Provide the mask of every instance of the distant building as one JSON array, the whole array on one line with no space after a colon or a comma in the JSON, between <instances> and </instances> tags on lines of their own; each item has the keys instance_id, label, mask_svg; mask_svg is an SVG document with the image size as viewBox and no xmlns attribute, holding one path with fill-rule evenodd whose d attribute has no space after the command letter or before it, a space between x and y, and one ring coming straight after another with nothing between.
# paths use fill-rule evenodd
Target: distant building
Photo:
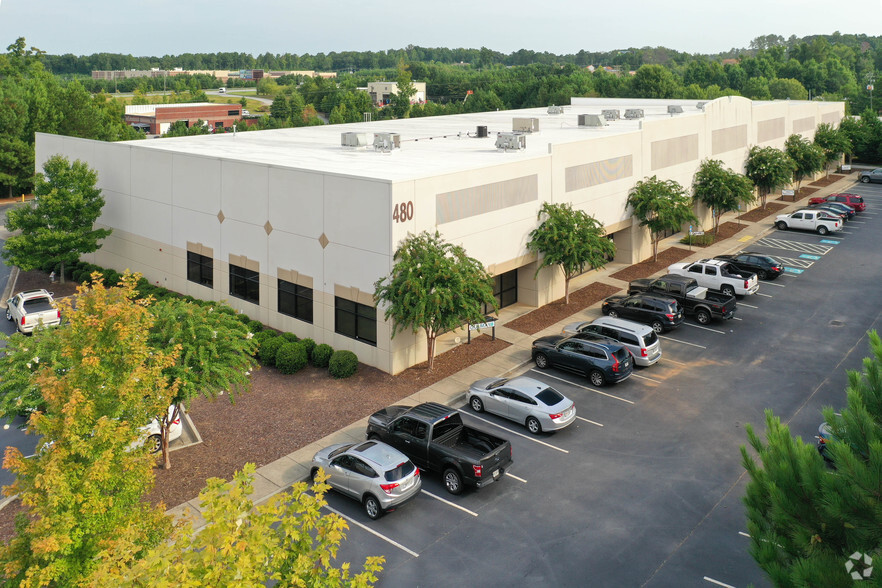
<instances>
[{"instance_id":1,"label":"distant building","mask_svg":"<svg viewBox=\"0 0 882 588\"><path fill-rule=\"evenodd\" d=\"M390 103L391 96L397 94L398 90L397 82L390 82L382 81L380 82L369 82L367 88L373 102L379 106ZM418 104L427 102L426 93L426 82L412 82L416 92L411 98L411 104Z\"/></svg>"},{"instance_id":2,"label":"distant building","mask_svg":"<svg viewBox=\"0 0 882 588\"><path fill-rule=\"evenodd\" d=\"M209 75L217 78L220 82L225 83L231 78L258 81L264 77L277 78L287 75L301 75L325 78L333 78L337 76L336 72L316 72L311 70L277 71L267 72L261 69L253 69L232 71L226 70L185 70L181 68L175 68L171 70L154 69L148 70L98 70L90 72L92 79L116 80L129 78L174 76L181 75Z\"/></svg>"},{"instance_id":3,"label":"distant building","mask_svg":"<svg viewBox=\"0 0 882 588\"><path fill-rule=\"evenodd\" d=\"M125 112L125 123L137 128L149 134L163 134L168 131L171 124L178 121L184 121L188 128L200 120L212 129L230 127L242 119L242 107L238 104L183 103L177 104L127 105Z\"/></svg>"}]
</instances>

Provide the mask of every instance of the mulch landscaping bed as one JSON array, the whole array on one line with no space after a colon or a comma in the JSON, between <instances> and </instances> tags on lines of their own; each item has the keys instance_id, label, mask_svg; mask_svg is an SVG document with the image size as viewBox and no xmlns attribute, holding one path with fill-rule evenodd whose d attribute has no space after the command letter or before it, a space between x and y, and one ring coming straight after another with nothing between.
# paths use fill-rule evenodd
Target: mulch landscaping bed
<instances>
[{"instance_id":1,"label":"mulch landscaping bed","mask_svg":"<svg viewBox=\"0 0 882 588\"><path fill-rule=\"evenodd\" d=\"M787 205L774 202L767 202L765 209L759 207L745 213L736 217L738 219L751 222L758 222L770 216L778 214L782 210L787 207Z\"/></svg>"},{"instance_id":2,"label":"mulch landscaping bed","mask_svg":"<svg viewBox=\"0 0 882 588\"><path fill-rule=\"evenodd\" d=\"M703 248L720 241L730 238L745 228L746 228L746 225L735 222L727 221L719 226L716 232L712 230L707 232L706 235L710 235L714 237L713 242L703 243L695 242L691 243L691 247Z\"/></svg>"},{"instance_id":3,"label":"mulch landscaping bed","mask_svg":"<svg viewBox=\"0 0 882 588\"><path fill-rule=\"evenodd\" d=\"M566 305L564 297L506 323L505 326L525 334L532 335L553 324L577 312L581 311L599 301L619 291L620 289L610 285L594 282L570 294L570 302Z\"/></svg>"},{"instance_id":4,"label":"mulch landscaping bed","mask_svg":"<svg viewBox=\"0 0 882 588\"><path fill-rule=\"evenodd\" d=\"M680 261L693 253L687 249L679 247L673 247L659 252L656 260L649 259L630 266L610 276L628 282L635 279L648 277L660 271L664 270L670 265Z\"/></svg>"}]
</instances>

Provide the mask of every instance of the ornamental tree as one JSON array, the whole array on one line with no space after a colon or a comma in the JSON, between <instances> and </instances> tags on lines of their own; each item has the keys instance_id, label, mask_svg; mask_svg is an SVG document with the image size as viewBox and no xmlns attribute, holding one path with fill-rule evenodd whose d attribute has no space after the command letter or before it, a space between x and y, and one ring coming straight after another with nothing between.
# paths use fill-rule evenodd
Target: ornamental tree
<instances>
[{"instance_id":1,"label":"ornamental tree","mask_svg":"<svg viewBox=\"0 0 882 588\"><path fill-rule=\"evenodd\" d=\"M673 180L659 180L656 176L638 182L630 192L626 204L632 207L634 217L640 220L640 225L648 228L651 234L652 247L654 260L657 260L658 244L666 231L679 231L684 223L694 222L698 220L691 207L691 200L687 195L684 188L677 182Z\"/></svg>"},{"instance_id":2,"label":"ornamental tree","mask_svg":"<svg viewBox=\"0 0 882 588\"><path fill-rule=\"evenodd\" d=\"M555 204L544 202L536 218L546 217L539 226L530 233L527 249L540 255L540 261L536 276L543 267L560 266L565 278L565 302L569 303L569 288L571 279L589 270L602 269L615 253L615 245L606 237L606 233L602 224L583 210L574 210L570 204Z\"/></svg>"},{"instance_id":3,"label":"ornamental tree","mask_svg":"<svg viewBox=\"0 0 882 588\"><path fill-rule=\"evenodd\" d=\"M753 146L749 151L748 158L745 165L745 174L757 188L762 206L765 209L769 193L792 182L795 165L791 158L784 152L773 147L765 147Z\"/></svg>"},{"instance_id":4,"label":"ornamental tree","mask_svg":"<svg viewBox=\"0 0 882 588\"><path fill-rule=\"evenodd\" d=\"M34 193L37 199L31 204L9 210L6 216L6 229L21 233L9 237L2 252L3 257L21 269L27 271L54 264L60 264L59 276L63 284L65 264L76 262L83 254L95 252L99 247L98 242L111 234L110 229L95 229L94 225L105 203L100 190L96 187L97 173L86 164L78 160L71 165L65 157L57 155L49 158L43 166L44 173L37 176Z\"/></svg>"},{"instance_id":5,"label":"ornamental tree","mask_svg":"<svg viewBox=\"0 0 882 588\"><path fill-rule=\"evenodd\" d=\"M797 190L799 190L801 182L805 177L810 176L823 169L825 156L821 147L798 134L792 134L785 142L785 151L794 164L793 178L797 180Z\"/></svg>"},{"instance_id":6,"label":"ornamental tree","mask_svg":"<svg viewBox=\"0 0 882 588\"><path fill-rule=\"evenodd\" d=\"M231 483L212 477L200 494L202 513L207 525L197 533L189 522L178 528L171 539L141 554L133 532L100 554L100 563L89 580L91 586L121 586L142 587L167 586L226 586L259 587L269 584L280 586L336 587L343 586L366 587L374 584L385 560L383 556L366 558L362 573L353 575L347 562L337 568L332 565L348 526L346 520L334 513L324 514L327 475L320 471L310 490L306 482L295 483L290 492L274 496L266 503L255 506L249 496L253 493L254 464L246 464L242 471L236 473Z\"/></svg>"},{"instance_id":7,"label":"ornamental tree","mask_svg":"<svg viewBox=\"0 0 882 588\"><path fill-rule=\"evenodd\" d=\"M414 333L421 329L425 331L428 351L428 369L432 370L436 337L468 323L483 322L485 316L482 308L486 305L498 310L498 304L493 294L493 280L479 261L467 255L464 248L444 241L439 232L425 231L417 235L410 235L400 244L393 257L395 263L390 275L375 282L374 300L385 305L385 320L393 319L392 338L399 332L409 329Z\"/></svg>"},{"instance_id":8,"label":"ornamental tree","mask_svg":"<svg viewBox=\"0 0 882 588\"><path fill-rule=\"evenodd\" d=\"M737 210L743 204L749 204L755 200L753 185L748 178L729 169L723 167L722 160L704 160L693 178L693 197L712 211L714 233L718 231L721 216L725 213Z\"/></svg>"},{"instance_id":9,"label":"ornamental tree","mask_svg":"<svg viewBox=\"0 0 882 588\"><path fill-rule=\"evenodd\" d=\"M831 168L840 161L843 154L850 153L853 149L850 141L847 135L839 129L834 129L832 125L825 123L818 124L815 134L814 143L820 147L824 153L824 164L825 176L828 177Z\"/></svg>"},{"instance_id":10,"label":"ornamental tree","mask_svg":"<svg viewBox=\"0 0 882 588\"><path fill-rule=\"evenodd\" d=\"M36 454L27 460L17 448L7 448L3 466L16 474L15 482L3 490L7 496L18 494L28 513L17 516L17 536L0 548L3 573L11 585L36 586L75 586L93 571L98 553L110 548L121 537L133 537L136 552L164 541L171 528L162 506L154 507L141 500L153 485L153 460L144 446L138 447L141 426L166 407L175 390L170 390L162 371L174 363L177 349L170 345L165 352L147 345L147 333L153 321L145 306L135 301L135 276L126 276L120 287L107 289L98 278L91 287L80 286L75 301L59 300L59 305L70 324L54 330L66 369L56 370L34 357L33 361L41 365L32 376L45 404L45 410L30 415L27 432L41 437Z\"/></svg>"},{"instance_id":11,"label":"ornamental tree","mask_svg":"<svg viewBox=\"0 0 882 588\"><path fill-rule=\"evenodd\" d=\"M848 371L847 406L838 415L829 407L822 412L833 433L825 448L835 468L826 465L814 446L792 436L787 426L770 412L766 412L766 441L761 440L751 426L746 426L750 446L756 453L758 461L742 446L742 462L750 478L744 495L750 538L750 553L776 586L853 586L853 578L845 566L854 553L866 554L875 559L882 558L882 500L879 490L882 486L882 341L874 330L868 334L873 357L863 359L863 373ZM863 557L857 563L852 559L852 571L863 572Z\"/></svg>"}]
</instances>

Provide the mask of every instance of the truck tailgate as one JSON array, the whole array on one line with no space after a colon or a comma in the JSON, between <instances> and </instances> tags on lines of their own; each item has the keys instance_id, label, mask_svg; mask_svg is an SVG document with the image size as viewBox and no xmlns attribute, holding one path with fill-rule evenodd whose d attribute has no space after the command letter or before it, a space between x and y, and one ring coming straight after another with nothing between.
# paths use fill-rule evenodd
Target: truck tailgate
<instances>
[{"instance_id":1,"label":"truck tailgate","mask_svg":"<svg viewBox=\"0 0 882 588\"><path fill-rule=\"evenodd\" d=\"M506 441L499 447L486 454L481 460L482 472L481 478L488 481L494 479L498 479L510 465L512 463L511 448L510 442Z\"/></svg>"}]
</instances>

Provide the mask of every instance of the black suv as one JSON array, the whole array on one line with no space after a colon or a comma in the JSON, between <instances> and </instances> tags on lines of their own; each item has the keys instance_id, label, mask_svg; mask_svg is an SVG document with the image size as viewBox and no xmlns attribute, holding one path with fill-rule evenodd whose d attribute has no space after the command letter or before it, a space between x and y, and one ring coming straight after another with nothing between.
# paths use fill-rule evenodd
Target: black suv
<instances>
[{"instance_id":1,"label":"black suv","mask_svg":"<svg viewBox=\"0 0 882 588\"><path fill-rule=\"evenodd\" d=\"M682 308L675 299L659 296L640 293L629 296L623 295L611 296L604 300L601 310L603 314L612 317L618 317L650 325L658 333L674 329L682 323L684 319Z\"/></svg>"},{"instance_id":2,"label":"black suv","mask_svg":"<svg viewBox=\"0 0 882 588\"><path fill-rule=\"evenodd\" d=\"M732 264L739 270L757 274L758 279L765 280L772 280L776 278L784 272L784 263L763 253L745 251L732 255L718 255L714 259L724 260Z\"/></svg>"},{"instance_id":3,"label":"black suv","mask_svg":"<svg viewBox=\"0 0 882 588\"><path fill-rule=\"evenodd\" d=\"M586 374L593 386L601 386L607 383L616 383L629 378L633 370L633 360L629 351L623 345L613 342L590 341L574 337L554 335L539 338L533 342L532 357L538 368L544 369L550 366L559 367Z\"/></svg>"}]
</instances>

